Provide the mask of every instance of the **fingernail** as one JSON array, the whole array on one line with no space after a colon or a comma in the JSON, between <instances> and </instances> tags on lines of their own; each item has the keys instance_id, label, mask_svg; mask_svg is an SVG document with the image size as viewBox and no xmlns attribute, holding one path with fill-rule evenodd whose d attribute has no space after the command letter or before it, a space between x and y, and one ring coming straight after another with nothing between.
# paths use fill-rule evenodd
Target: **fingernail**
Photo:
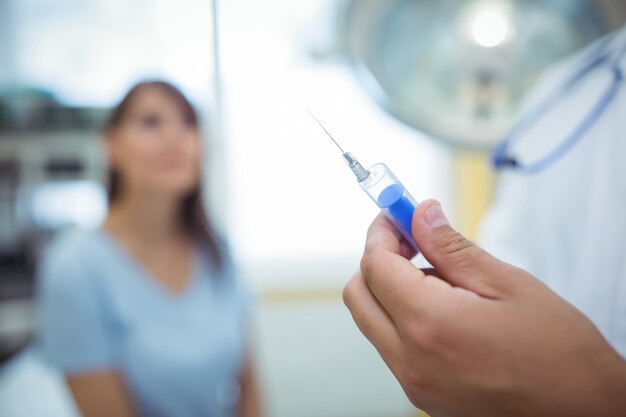
<instances>
[{"instance_id":1,"label":"fingernail","mask_svg":"<svg viewBox=\"0 0 626 417\"><path fill-rule=\"evenodd\" d=\"M424 214L424 218L427 224L432 228L436 228L441 226L448 225L449 223L442 210L440 205L436 204L427 209Z\"/></svg>"}]
</instances>

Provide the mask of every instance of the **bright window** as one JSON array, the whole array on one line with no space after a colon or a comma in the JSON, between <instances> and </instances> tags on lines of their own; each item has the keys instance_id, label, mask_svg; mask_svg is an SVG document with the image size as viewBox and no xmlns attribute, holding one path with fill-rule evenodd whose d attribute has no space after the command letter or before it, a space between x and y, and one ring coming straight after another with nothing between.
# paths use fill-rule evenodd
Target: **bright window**
<instances>
[{"instance_id":1,"label":"bright window","mask_svg":"<svg viewBox=\"0 0 626 417\"><path fill-rule=\"evenodd\" d=\"M18 0L9 3L12 16L11 34L16 46L13 50L13 74L3 74L11 84L43 87L50 90L61 100L74 105L109 106L121 98L131 84L141 79L155 77L166 78L180 86L201 103L207 103L207 96L212 99L213 49L211 1L198 0L144 0L140 1L108 0L77 1L73 0Z\"/></svg>"},{"instance_id":2,"label":"bright window","mask_svg":"<svg viewBox=\"0 0 626 417\"><path fill-rule=\"evenodd\" d=\"M239 256L253 271L257 265L274 263L277 272L281 265L296 265L300 267L282 275L278 272L259 277L272 286L300 285L308 274L316 284L344 282L348 277L338 274L309 274L305 270L309 264L319 267L335 262L356 266L363 246L366 229L377 212L376 207L360 189L352 174L342 161L341 154L306 112L305 106L310 107L344 147L354 153L365 165L386 162L418 200L429 196L448 201L448 160L444 151L420 134L388 116L366 94L345 62L318 62L307 53L316 41L332 35L332 19L328 15L325 2L317 0L270 0L266 1L240 0L220 3L222 67L225 90L226 139L228 145L229 187L229 222L232 239Z\"/></svg>"}]
</instances>

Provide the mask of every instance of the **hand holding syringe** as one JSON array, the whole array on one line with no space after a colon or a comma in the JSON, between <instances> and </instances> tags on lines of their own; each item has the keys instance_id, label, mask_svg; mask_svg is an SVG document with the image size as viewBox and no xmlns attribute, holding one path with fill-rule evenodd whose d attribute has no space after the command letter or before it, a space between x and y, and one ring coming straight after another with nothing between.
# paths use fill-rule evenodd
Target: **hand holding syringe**
<instances>
[{"instance_id":1,"label":"hand holding syringe","mask_svg":"<svg viewBox=\"0 0 626 417\"><path fill-rule=\"evenodd\" d=\"M386 165L382 163L375 164L366 170L351 153L345 152L337 142L310 110L306 109L313 118L341 151L345 160L357 179L361 187L377 205L410 245L417 251L418 249L412 236L412 219L417 203Z\"/></svg>"}]
</instances>

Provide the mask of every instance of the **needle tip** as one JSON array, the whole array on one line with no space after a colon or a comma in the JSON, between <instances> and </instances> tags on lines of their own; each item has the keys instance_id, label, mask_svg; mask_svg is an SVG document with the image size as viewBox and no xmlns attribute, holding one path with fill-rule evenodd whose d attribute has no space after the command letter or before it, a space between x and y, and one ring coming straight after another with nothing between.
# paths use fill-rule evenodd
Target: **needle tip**
<instances>
[{"instance_id":1,"label":"needle tip","mask_svg":"<svg viewBox=\"0 0 626 417\"><path fill-rule=\"evenodd\" d=\"M319 120L312 112L308 107L304 107L310 115L324 131L340 150L344 155L346 153L338 143L327 130Z\"/></svg>"}]
</instances>

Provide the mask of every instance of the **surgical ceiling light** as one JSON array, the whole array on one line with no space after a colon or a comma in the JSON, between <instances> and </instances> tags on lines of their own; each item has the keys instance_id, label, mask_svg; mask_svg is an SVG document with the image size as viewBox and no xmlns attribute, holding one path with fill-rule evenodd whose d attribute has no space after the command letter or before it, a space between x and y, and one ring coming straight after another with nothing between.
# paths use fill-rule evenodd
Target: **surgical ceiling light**
<instances>
[{"instance_id":1,"label":"surgical ceiling light","mask_svg":"<svg viewBox=\"0 0 626 417\"><path fill-rule=\"evenodd\" d=\"M479 45L486 48L496 47L501 45L510 37L512 30L512 24L506 15L501 11L497 9L483 9L474 15L471 24L471 34L474 41Z\"/></svg>"},{"instance_id":2,"label":"surgical ceiling light","mask_svg":"<svg viewBox=\"0 0 626 417\"><path fill-rule=\"evenodd\" d=\"M543 70L551 63L617 28L609 22L609 17L621 12L626 19L626 1L615 0L610 13L605 9L606 3L589 0L346 0L338 3L341 11L337 27L337 44L330 49L347 57L363 86L383 109L410 126L457 147L480 149L490 148L500 141L516 119L521 101Z\"/></svg>"}]
</instances>

